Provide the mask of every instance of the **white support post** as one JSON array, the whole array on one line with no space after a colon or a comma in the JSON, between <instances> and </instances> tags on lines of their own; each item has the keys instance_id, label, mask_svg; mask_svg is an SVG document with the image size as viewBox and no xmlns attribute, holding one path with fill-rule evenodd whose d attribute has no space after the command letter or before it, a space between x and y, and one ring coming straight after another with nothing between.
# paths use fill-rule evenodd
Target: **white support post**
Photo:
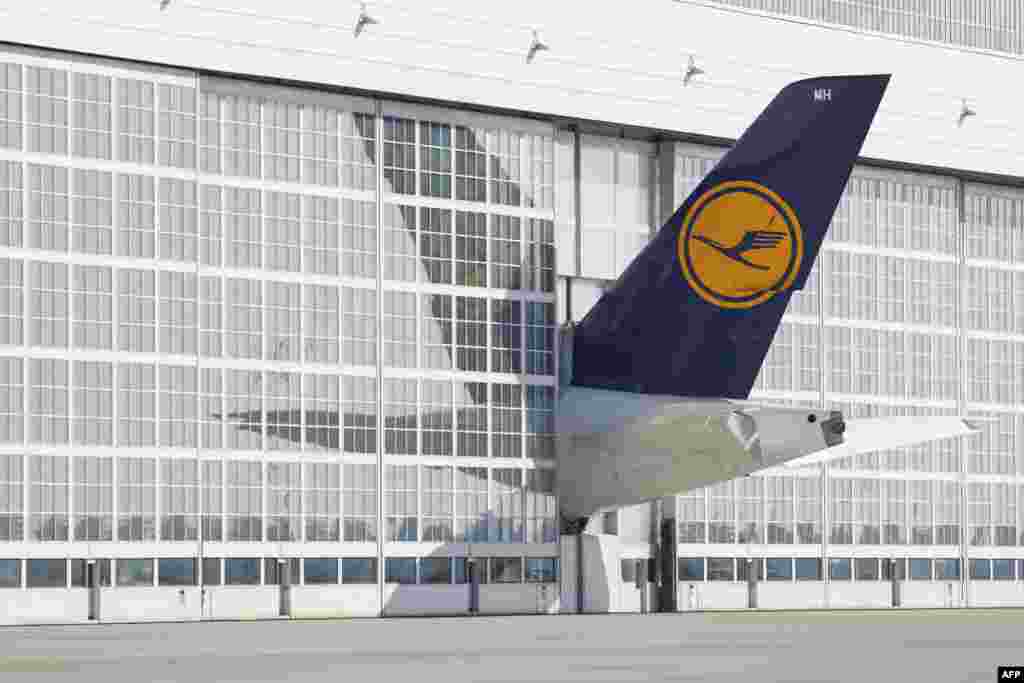
<instances>
[{"instance_id":1,"label":"white support post","mask_svg":"<svg viewBox=\"0 0 1024 683\"><path fill-rule=\"evenodd\" d=\"M376 474L377 484L376 499L378 616L384 616L384 473L383 452L384 430L383 401L383 350L382 346L383 322L383 241L380 237L382 232L383 218L383 185L384 181L383 166L383 106L381 101L377 99L374 119L375 133L376 199L377 248L376 261L376 401ZM342 442L345 434L341 434Z\"/></svg>"}]
</instances>

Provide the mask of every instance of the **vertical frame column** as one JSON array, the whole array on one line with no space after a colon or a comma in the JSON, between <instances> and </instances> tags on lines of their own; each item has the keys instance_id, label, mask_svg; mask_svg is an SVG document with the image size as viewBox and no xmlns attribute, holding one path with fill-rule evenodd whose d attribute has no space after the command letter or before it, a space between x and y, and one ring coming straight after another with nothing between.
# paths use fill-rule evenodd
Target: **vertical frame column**
<instances>
[{"instance_id":1,"label":"vertical frame column","mask_svg":"<svg viewBox=\"0 0 1024 683\"><path fill-rule=\"evenodd\" d=\"M575 273L577 277L582 276L582 196L581 173L581 139L578 126L574 125L570 127L573 138L574 175L573 180L574 189L575 249ZM571 286L571 281L567 286Z\"/></svg>"},{"instance_id":2,"label":"vertical frame column","mask_svg":"<svg viewBox=\"0 0 1024 683\"><path fill-rule=\"evenodd\" d=\"M203 402L201 357L203 319L202 308L202 234L203 194L201 190L200 173L202 150L202 80L197 73L194 78L195 118L196 122L195 133L194 162L191 175L195 190L195 258L194 262L196 327L195 332L195 397L194 401L196 421L194 429L194 453L196 464L197 486L197 507L196 511L197 529L197 547L196 575L200 592L200 619L204 618L206 611L206 580L204 563L205 551L205 521L203 461L201 457L202 427L202 408Z\"/></svg>"},{"instance_id":3,"label":"vertical frame column","mask_svg":"<svg viewBox=\"0 0 1024 683\"><path fill-rule=\"evenodd\" d=\"M376 441L375 445L377 466L376 524L377 528L377 564L378 616L384 616L384 492L383 447L384 440L383 369L382 339L383 327L383 241L381 237L383 218L383 136L384 132L383 117L383 103L378 99L375 103L375 112L374 125L375 129L376 209L377 250L376 257L376 399Z\"/></svg>"},{"instance_id":4,"label":"vertical frame column","mask_svg":"<svg viewBox=\"0 0 1024 683\"><path fill-rule=\"evenodd\" d=\"M957 280L960 284L955 301L955 316L957 328L957 411L960 416L966 415L967 391L967 365L965 361L967 348L966 327L966 282L967 278L966 249L967 236L966 195L965 181L958 178L954 202L957 214L956 231ZM959 528L960 588L962 606L969 606L967 541L968 519L968 463L970 456L969 437L963 437L957 440L956 448L959 453Z\"/></svg>"},{"instance_id":5,"label":"vertical frame column","mask_svg":"<svg viewBox=\"0 0 1024 683\"><path fill-rule=\"evenodd\" d=\"M828 259L826 255L829 253L827 241L820 252L816 263L818 282L817 298L818 308L818 328L819 332L818 349L820 371L819 378L819 403L822 410L826 410L829 384L828 380L829 374L827 346L828 338L825 323L826 288L829 284ZM829 494L830 480L828 463L818 465L820 486L820 531L821 535L820 548L825 595L829 595L830 586L829 580L828 535L830 531L829 526L829 507L831 498ZM796 482L794 482L794 495L796 495Z\"/></svg>"}]
</instances>

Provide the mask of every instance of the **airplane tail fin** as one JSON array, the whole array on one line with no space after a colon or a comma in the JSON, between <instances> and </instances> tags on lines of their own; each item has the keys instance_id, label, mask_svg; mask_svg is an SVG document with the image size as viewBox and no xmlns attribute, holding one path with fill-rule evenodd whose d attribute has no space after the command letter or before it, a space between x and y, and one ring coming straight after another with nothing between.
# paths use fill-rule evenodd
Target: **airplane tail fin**
<instances>
[{"instance_id":1,"label":"airplane tail fin","mask_svg":"<svg viewBox=\"0 0 1024 683\"><path fill-rule=\"evenodd\" d=\"M573 334L573 385L642 393L703 397L747 398L792 292L803 288L889 80L887 75L810 78L788 85L774 99L578 325Z\"/></svg>"}]
</instances>

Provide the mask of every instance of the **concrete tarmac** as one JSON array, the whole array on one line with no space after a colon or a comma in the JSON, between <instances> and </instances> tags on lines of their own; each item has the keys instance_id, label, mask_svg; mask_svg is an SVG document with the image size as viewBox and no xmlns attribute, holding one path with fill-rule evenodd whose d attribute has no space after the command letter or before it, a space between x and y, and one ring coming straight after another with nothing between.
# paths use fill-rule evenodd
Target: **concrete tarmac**
<instances>
[{"instance_id":1,"label":"concrete tarmac","mask_svg":"<svg viewBox=\"0 0 1024 683\"><path fill-rule=\"evenodd\" d=\"M99 681L109 683L237 681L390 683L395 682L653 681L866 682L936 681L989 683L996 680L996 666L1024 664L1024 609L974 610L709 613L637 615L587 615L291 621L0 627L0 682Z\"/></svg>"}]
</instances>

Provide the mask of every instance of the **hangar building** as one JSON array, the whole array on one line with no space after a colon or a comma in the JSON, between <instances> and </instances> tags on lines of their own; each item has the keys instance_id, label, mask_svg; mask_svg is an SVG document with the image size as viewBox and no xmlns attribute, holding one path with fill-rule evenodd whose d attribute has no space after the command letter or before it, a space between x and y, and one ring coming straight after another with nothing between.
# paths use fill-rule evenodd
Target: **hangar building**
<instances>
[{"instance_id":1,"label":"hangar building","mask_svg":"<svg viewBox=\"0 0 1024 683\"><path fill-rule=\"evenodd\" d=\"M757 607L890 606L892 575L899 580L901 605L1024 605L1024 237L1023 10L1016 0L645 0L630 3L322 2L315 0L39 0L3 3L0 43L0 623L310 616L745 608L755 575ZM876 454L787 476L751 477L592 519L583 582L559 536L553 461L559 325L580 318L781 86L803 76L890 72L894 76L807 288L796 295L758 380L755 398L870 415L933 413L986 417L985 433L968 441ZM670 552L640 593L636 561ZM478 589L467 583L469 565L481 567Z\"/></svg>"}]
</instances>

